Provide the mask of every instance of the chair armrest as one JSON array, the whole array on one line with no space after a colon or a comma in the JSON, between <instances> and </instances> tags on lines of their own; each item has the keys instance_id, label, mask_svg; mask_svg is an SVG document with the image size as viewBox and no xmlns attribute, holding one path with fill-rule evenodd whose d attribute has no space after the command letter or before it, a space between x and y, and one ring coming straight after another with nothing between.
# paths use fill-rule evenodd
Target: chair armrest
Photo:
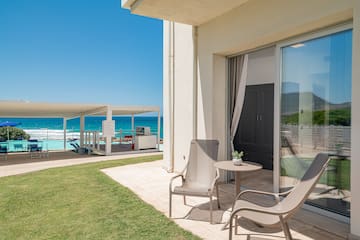
<instances>
[{"instance_id":1,"label":"chair armrest","mask_svg":"<svg viewBox=\"0 0 360 240\"><path fill-rule=\"evenodd\" d=\"M211 187L210 192L212 193L214 189L215 185L216 184L218 179L219 179L220 176L219 169L216 168L216 174L214 179L211 184Z\"/></svg>"},{"instance_id":2,"label":"chair armrest","mask_svg":"<svg viewBox=\"0 0 360 240\"><path fill-rule=\"evenodd\" d=\"M185 175L185 171L186 171L189 164L189 161L187 161L183 169L183 170L180 171L179 175L183 175L184 176ZM184 161L186 158L184 155L183 157Z\"/></svg>"},{"instance_id":3,"label":"chair armrest","mask_svg":"<svg viewBox=\"0 0 360 240\"><path fill-rule=\"evenodd\" d=\"M244 195L248 193L252 193L257 194L273 196L276 202L278 203L280 202L280 198L278 193L267 192L263 191L253 190L245 190L241 192L236 196L236 197L234 202L232 208L234 208L236 200L239 200L240 199L242 195Z\"/></svg>"},{"instance_id":4,"label":"chair armrest","mask_svg":"<svg viewBox=\"0 0 360 240\"><path fill-rule=\"evenodd\" d=\"M277 193L279 197L280 196L286 196L290 193L291 193L293 189L291 189L289 190L281 193Z\"/></svg>"},{"instance_id":5,"label":"chair armrest","mask_svg":"<svg viewBox=\"0 0 360 240\"><path fill-rule=\"evenodd\" d=\"M268 192L255 190L245 190L243 191L242 191L237 195L236 200L237 200L243 195L248 193L252 193L266 195L275 196L279 196L279 194L277 193Z\"/></svg>"},{"instance_id":6,"label":"chair armrest","mask_svg":"<svg viewBox=\"0 0 360 240\"><path fill-rule=\"evenodd\" d=\"M186 181L185 180L184 176L182 174L178 174L180 175L177 175L171 178L170 180L169 187L169 191L172 192L172 184L175 179L179 177L183 178L182 179L182 182Z\"/></svg>"},{"instance_id":7,"label":"chair armrest","mask_svg":"<svg viewBox=\"0 0 360 240\"><path fill-rule=\"evenodd\" d=\"M247 207L235 209L234 208L231 214L231 218L239 212L242 211L251 211L255 212L268 214L280 216L287 214L292 211L290 210L274 210L274 208L268 207L256 206L256 208L251 207Z\"/></svg>"}]
</instances>

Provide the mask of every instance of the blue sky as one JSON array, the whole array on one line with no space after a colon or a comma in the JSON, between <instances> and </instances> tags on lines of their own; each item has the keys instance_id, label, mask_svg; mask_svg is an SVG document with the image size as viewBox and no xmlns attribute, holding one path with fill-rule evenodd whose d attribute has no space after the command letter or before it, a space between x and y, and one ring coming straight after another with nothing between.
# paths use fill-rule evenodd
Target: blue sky
<instances>
[{"instance_id":1,"label":"blue sky","mask_svg":"<svg viewBox=\"0 0 360 240\"><path fill-rule=\"evenodd\" d=\"M290 46L283 48L283 77L285 82L283 92L295 92L299 91L306 92L312 92L318 96L332 103L338 103L351 102L351 81L352 59L352 31L348 30L327 36L303 42L304 46L298 48L294 48Z\"/></svg>"},{"instance_id":2,"label":"blue sky","mask_svg":"<svg viewBox=\"0 0 360 240\"><path fill-rule=\"evenodd\" d=\"M120 7L120 0L63 0L59 1L45 0L0 0L0 100L23 100L47 102L93 103L120 105L157 105L162 107L162 21L133 15Z\"/></svg>"}]
</instances>

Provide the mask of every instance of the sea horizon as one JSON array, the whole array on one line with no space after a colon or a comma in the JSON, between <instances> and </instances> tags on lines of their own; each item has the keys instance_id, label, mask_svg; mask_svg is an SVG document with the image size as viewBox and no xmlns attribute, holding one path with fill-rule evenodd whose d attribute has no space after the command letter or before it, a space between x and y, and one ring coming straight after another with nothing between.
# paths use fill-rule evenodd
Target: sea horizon
<instances>
[{"instance_id":1,"label":"sea horizon","mask_svg":"<svg viewBox=\"0 0 360 240\"><path fill-rule=\"evenodd\" d=\"M63 118L0 118L0 122L6 121L17 122L21 123L16 127L24 130L31 138L43 140L45 139L54 140L63 140ZM120 138L120 133L123 135L127 135L131 134L131 116L116 116L112 118L115 120L115 136ZM156 135L158 128L158 116L134 116L134 122L135 128L138 126L143 126L150 127L151 133ZM87 116L85 119L85 131L97 131L101 132L102 128L102 121L106 119L104 116ZM80 133L80 119L78 118L67 120L67 138L78 138ZM163 116L160 119L160 138L163 139Z\"/></svg>"}]
</instances>

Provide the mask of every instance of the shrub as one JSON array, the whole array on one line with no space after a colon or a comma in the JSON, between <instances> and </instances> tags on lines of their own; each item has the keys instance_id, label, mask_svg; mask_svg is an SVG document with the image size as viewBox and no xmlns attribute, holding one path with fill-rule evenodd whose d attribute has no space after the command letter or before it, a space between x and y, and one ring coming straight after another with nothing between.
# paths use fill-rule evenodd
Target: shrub
<instances>
[{"instance_id":1,"label":"shrub","mask_svg":"<svg viewBox=\"0 0 360 240\"><path fill-rule=\"evenodd\" d=\"M9 132L9 139L11 140L24 139L28 140L30 137L31 136L24 131L24 130L14 127L4 127L0 128L0 139L7 140L8 138L8 130Z\"/></svg>"}]
</instances>

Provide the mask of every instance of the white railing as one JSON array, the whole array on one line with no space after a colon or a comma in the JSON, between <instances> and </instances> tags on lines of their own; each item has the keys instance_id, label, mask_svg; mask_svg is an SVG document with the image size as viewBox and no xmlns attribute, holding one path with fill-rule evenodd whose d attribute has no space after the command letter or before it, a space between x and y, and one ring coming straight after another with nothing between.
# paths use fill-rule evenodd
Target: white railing
<instances>
[{"instance_id":1,"label":"white railing","mask_svg":"<svg viewBox=\"0 0 360 240\"><path fill-rule=\"evenodd\" d=\"M291 139L292 143L297 145L301 148L310 148L329 151L336 151L341 150L347 153L350 153L351 145L351 126L310 126L288 125L283 125L281 126L283 133L284 131L287 135Z\"/></svg>"}]
</instances>

